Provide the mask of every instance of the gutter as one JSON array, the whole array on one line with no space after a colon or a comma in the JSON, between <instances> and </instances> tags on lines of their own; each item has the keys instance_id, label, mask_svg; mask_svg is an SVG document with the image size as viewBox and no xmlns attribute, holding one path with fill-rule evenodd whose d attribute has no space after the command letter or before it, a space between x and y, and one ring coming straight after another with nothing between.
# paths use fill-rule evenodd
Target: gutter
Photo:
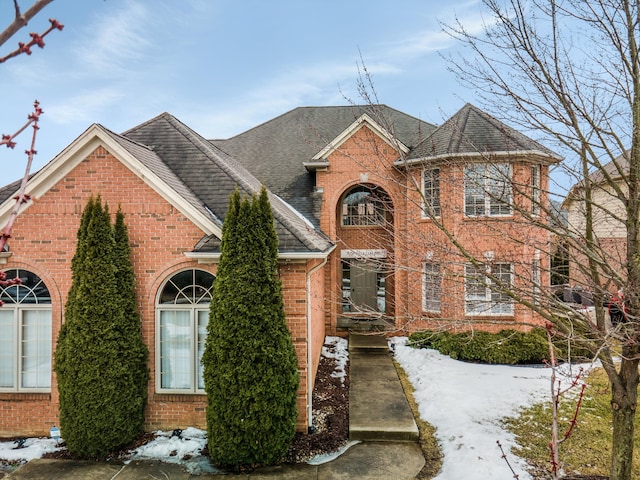
<instances>
[{"instance_id":1,"label":"gutter","mask_svg":"<svg viewBox=\"0 0 640 480\"><path fill-rule=\"evenodd\" d=\"M321 252L282 252L278 254L278 261L298 261L302 262L313 259L325 259L331 252L335 246L328 252L327 251ZM195 252L191 251L189 252L184 252L184 256L192 260L196 260L202 264L207 264L218 263L220 258L220 252Z\"/></svg>"},{"instance_id":2,"label":"gutter","mask_svg":"<svg viewBox=\"0 0 640 480\"><path fill-rule=\"evenodd\" d=\"M335 246L328 252L321 263L313 268L307 273L306 278L307 311L307 366L308 370L307 391L308 398L307 409L308 430L312 425L312 398L313 388L311 378L313 354L312 353L312 345L310 333L311 331L311 276L321 268L327 264L329 255L335 248Z\"/></svg>"}]
</instances>

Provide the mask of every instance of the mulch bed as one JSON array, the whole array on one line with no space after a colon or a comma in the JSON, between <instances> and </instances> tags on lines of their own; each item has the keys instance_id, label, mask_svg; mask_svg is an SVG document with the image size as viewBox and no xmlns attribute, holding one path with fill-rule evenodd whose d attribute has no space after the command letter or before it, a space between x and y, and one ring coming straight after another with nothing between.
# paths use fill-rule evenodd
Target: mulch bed
<instances>
[{"instance_id":1,"label":"mulch bed","mask_svg":"<svg viewBox=\"0 0 640 480\"><path fill-rule=\"evenodd\" d=\"M315 455L337 451L347 443L349 432L348 402L349 396L349 386L348 363L346 370L346 375L344 379L331 377L337 364L334 359L321 357L313 393L313 424L309 434L296 433L285 459L285 463L303 463ZM106 460L119 460L126 459L131 451L154 440L156 436L152 433L145 433L133 442L120 449L109 454ZM64 449L44 454L43 458L74 459L72 460L86 459L86 457L78 457ZM335 348L326 344L325 348ZM93 460L105 460L104 458Z\"/></svg>"},{"instance_id":2,"label":"mulch bed","mask_svg":"<svg viewBox=\"0 0 640 480\"><path fill-rule=\"evenodd\" d=\"M296 433L286 459L286 463L301 463L318 454L334 452L346 444L349 436L349 385L348 364L346 370L346 376L343 380L331 376L335 369L336 363L333 359L322 357L319 366L313 393L313 420L312 433L306 434ZM326 345L325 348L332 348Z\"/></svg>"}]
</instances>

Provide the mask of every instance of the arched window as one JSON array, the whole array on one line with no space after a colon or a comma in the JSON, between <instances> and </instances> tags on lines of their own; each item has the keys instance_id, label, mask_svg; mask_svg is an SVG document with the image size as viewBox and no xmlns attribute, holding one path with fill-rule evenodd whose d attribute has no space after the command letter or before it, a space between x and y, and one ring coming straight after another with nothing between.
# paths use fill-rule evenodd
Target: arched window
<instances>
[{"instance_id":1,"label":"arched window","mask_svg":"<svg viewBox=\"0 0 640 480\"><path fill-rule=\"evenodd\" d=\"M352 188L342 199L342 226L367 226L384 225L390 212L390 201L387 195L383 190L376 187L362 185Z\"/></svg>"},{"instance_id":2,"label":"arched window","mask_svg":"<svg viewBox=\"0 0 640 480\"><path fill-rule=\"evenodd\" d=\"M215 278L211 273L197 269L189 269L177 273L167 280L159 292L157 304L157 369L158 377L157 390L161 392L200 393L204 391L203 369L201 359L204 351L212 289Z\"/></svg>"},{"instance_id":3,"label":"arched window","mask_svg":"<svg viewBox=\"0 0 640 480\"><path fill-rule=\"evenodd\" d=\"M0 299L5 303L0 309L0 391L50 391L51 383L52 331L51 298L48 289L42 280L32 272L21 269L4 270L8 279L17 277L21 280L20 284L0 288Z\"/></svg>"}]
</instances>

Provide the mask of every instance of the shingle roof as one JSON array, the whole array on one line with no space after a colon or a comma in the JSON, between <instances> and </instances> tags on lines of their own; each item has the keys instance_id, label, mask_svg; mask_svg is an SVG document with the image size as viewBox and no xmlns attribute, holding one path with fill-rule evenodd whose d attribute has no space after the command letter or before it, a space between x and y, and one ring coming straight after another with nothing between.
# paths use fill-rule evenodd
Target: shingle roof
<instances>
[{"instance_id":1,"label":"shingle roof","mask_svg":"<svg viewBox=\"0 0 640 480\"><path fill-rule=\"evenodd\" d=\"M237 186L242 193L251 195L260 191L262 184L239 163L168 113L164 113L146 122L123 133L121 144L131 151L139 160L155 166L154 171L165 179L166 183L170 185L191 202L197 202L199 208L204 208L219 221L223 221L227 211L230 196ZM276 231L279 236L279 252L324 252L332 247L332 243L306 223L303 218L277 196L270 194L270 200L274 215ZM200 242L196 248L200 251L214 251L220 245L215 239L209 238Z\"/></svg>"},{"instance_id":2,"label":"shingle roof","mask_svg":"<svg viewBox=\"0 0 640 480\"><path fill-rule=\"evenodd\" d=\"M303 164L309 161L357 119L365 113L409 147L417 145L419 141L434 130L435 126L384 105L360 106L299 107L229 139L210 141L215 145L243 163L250 171L272 191L281 197L317 226L319 225L321 198L314 190L315 182L315 173L307 171Z\"/></svg>"},{"instance_id":3,"label":"shingle roof","mask_svg":"<svg viewBox=\"0 0 640 480\"><path fill-rule=\"evenodd\" d=\"M485 112L470 104L466 105L438 128L410 153L407 160L432 159L455 156L484 154L491 153L529 153L549 157L551 162L561 160L555 153L523 134L501 122Z\"/></svg>"},{"instance_id":4,"label":"shingle roof","mask_svg":"<svg viewBox=\"0 0 640 480\"><path fill-rule=\"evenodd\" d=\"M0 188L0 204L5 202L9 198L15 195L18 191L21 185L22 179L20 179L5 186Z\"/></svg>"}]
</instances>

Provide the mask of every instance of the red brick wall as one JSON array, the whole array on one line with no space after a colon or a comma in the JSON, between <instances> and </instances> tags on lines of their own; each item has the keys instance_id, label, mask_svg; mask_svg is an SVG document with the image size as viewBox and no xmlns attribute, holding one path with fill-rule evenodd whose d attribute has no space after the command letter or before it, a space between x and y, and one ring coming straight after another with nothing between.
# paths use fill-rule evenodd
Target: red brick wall
<instances>
[{"instance_id":1,"label":"red brick wall","mask_svg":"<svg viewBox=\"0 0 640 480\"><path fill-rule=\"evenodd\" d=\"M63 318L63 310L71 280L70 264L76 245L76 234L82 212L90 196L100 196L114 214L121 205L129 231L132 250L132 261L137 281L136 291L140 308L144 338L149 347L151 379L149 385L149 400L146 416L146 428L150 430L192 426L205 428L205 395L172 395L155 393L156 378L155 369L155 313L156 295L163 282L179 270L187 268L203 269L215 274L217 266L201 265L183 256L203 237L203 232L104 149L99 147L17 218L10 244L12 254L1 268L24 268L32 271L43 279L52 294L53 342L54 349ZM0 393L0 436L31 435L47 435L51 426L59 424L57 385L53 374L51 394ZM298 356L301 375L298 430L306 430L307 379L306 316L306 265L301 263L280 265L286 314Z\"/></svg>"},{"instance_id":2,"label":"red brick wall","mask_svg":"<svg viewBox=\"0 0 640 480\"><path fill-rule=\"evenodd\" d=\"M392 305L390 313L395 319L395 333L403 334L429 327L464 328L472 324L488 330L499 330L506 327L527 329L531 324L541 324L542 318L516 303L513 316L484 317L466 316L464 308L464 258L432 221L421 217L421 198L417 190L421 185L421 169L417 168L409 176L391 166L400 155L366 127L357 132L328 157L328 170L317 172L317 186L323 189L323 206L320 228L339 244L330 260L326 283L327 293L327 326L330 334L340 333L337 328L337 319L340 314L341 286L340 251L344 248L386 248L389 253L388 262L394 273L388 277L387 303ZM514 264L514 278L519 287L526 289L526 281L531 278L531 260L537 252L541 265L542 284L548 284L548 263L549 237L546 230L532 226L527 220L517 213L507 218L469 218L464 216L464 168L460 162L440 165L441 219L445 227L470 254L482 259L484 252L493 252L495 262L509 262ZM388 193L393 205L393 228L381 232L374 227L340 227L340 203L343 196L353 185L368 183L381 187ZM422 264L429 256L445 268L442 311L437 316L422 312ZM529 208L530 163L522 162L513 165L514 201L524 208ZM548 168L542 167L541 192L547 190Z\"/></svg>"}]
</instances>

